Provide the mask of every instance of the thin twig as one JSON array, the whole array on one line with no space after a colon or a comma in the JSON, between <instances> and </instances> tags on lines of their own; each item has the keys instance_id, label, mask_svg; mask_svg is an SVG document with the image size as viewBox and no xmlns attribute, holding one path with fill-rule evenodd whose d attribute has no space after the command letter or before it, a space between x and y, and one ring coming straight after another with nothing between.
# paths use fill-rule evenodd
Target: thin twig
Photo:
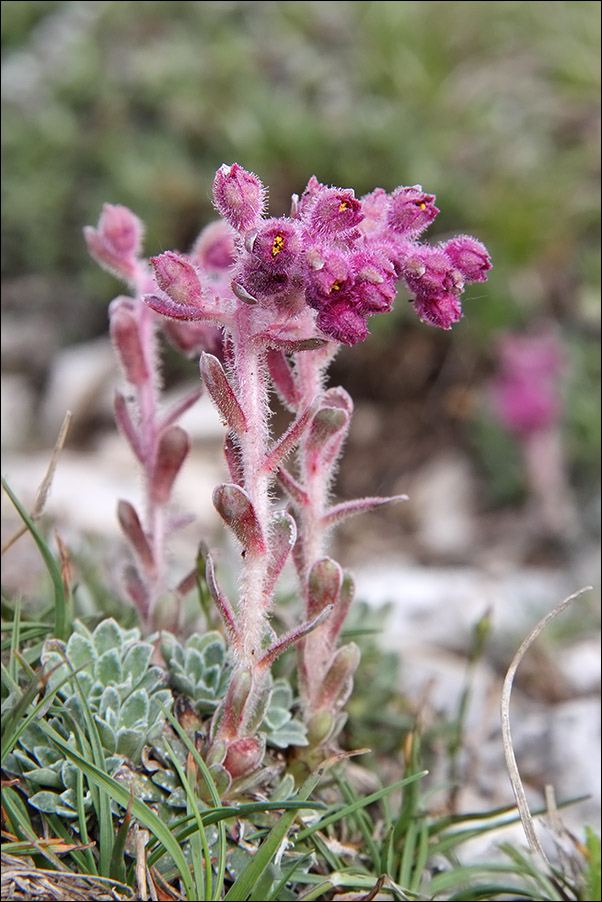
<instances>
[{"instance_id":1,"label":"thin twig","mask_svg":"<svg viewBox=\"0 0 602 902\"><path fill-rule=\"evenodd\" d=\"M522 824L531 850L539 854L549 866L550 863L536 834L534 820L528 805L523 783L519 772L513 747L510 726L510 702L513 683L516 672L527 651L535 640L550 622L554 618L570 606L584 593L592 590L592 586L586 586L566 598L543 617L523 641L511 662L504 681L501 699L501 714L503 745L507 768Z\"/></svg>"},{"instance_id":2,"label":"thin twig","mask_svg":"<svg viewBox=\"0 0 602 902\"><path fill-rule=\"evenodd\" d=\"M63 449L72 417L71 411L67 411L54 447L52 455L45 474L37 490L30 516L33 521L38 520L44 510L60 455ZM1 548L2 554L12 546L28 529L24 524Z\"/></svg>"}]
</instances>

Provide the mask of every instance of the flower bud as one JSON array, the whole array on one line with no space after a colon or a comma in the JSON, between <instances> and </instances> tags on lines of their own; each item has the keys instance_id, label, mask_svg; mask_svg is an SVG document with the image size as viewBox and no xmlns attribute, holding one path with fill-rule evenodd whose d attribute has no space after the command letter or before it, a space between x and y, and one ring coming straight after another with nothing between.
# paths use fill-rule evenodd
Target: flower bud
<instances>
[{"instance_id":1,"label":"flower bud","mask_svg":"<svg viewBox=\"0 0 602 902\"><path fill-rule=\"evenodd\" d=\"M137 270L137 260L140 254L143 234L143 227L141 222L128 208L118 205L104 204L97 228L85 227L84 232L89 251L101 265L132 282Z\"/></svg>"},{"instance_id":2,"label":"flower bud","mask_svg":"<svg viewBox=\"0 0 602 902\"><path fill-rule=\"evenodd\" d=\"M217 209L230 225L238 231L244 232L256 225L263 211L265 191L262 183L253 173L249 172L234 162L231 166L224 164L219 168L214 179L213 190L214 202Z\"/></svg>"},{"instance_id":3,"label":"flower bud","mask_svg":"<svg viewBox=\"0 0 602 902\"><path fill-rule=\"evenodd\" d=\"M311 232L317 232L334 236L350 231L362 221L363 215L360 201L356 198L352 189L328 188L321 186L315 195L311 211L309 226Z\"/></svg>"},{"instance_id":4,"label":"flower bud","mask_svg":"<svg viewBox=\"0 0 602 902\"><path fill-rule=\"evenodd\" d=\"M492 267L490 256L485 246L480 242L470 236L462 235L452 239L441 246L447 256L451 261L453 266L462 273L463 278L468 282L478 282L487 280L487 273Z\"/></svg>"},{"instance_id":5,"label":"flower bud","mask_svg":"<svg viewBox=\"0 0 602 902\"><path fill-rule=\"evenodd\" d=\"M158 256L151 258L158 286L174 301L179 304L189 306L200 306L201 296L201 284L195 268L190 261L181 255L173 252L166 252Z\"/></svg>"},{"instance_id":6,"label":"flower bud","mask_svg":"<svg viewBox=\"0 0 602 902\"><path fill-rule=\"evenodd\" d=\"M207 225L201 232L197 238L190 254L192 262L202 269L217 271L227 270L235 261L235 252L234 235L231 228L222 220L218 220Z\"/></svg>"}]
</instances>

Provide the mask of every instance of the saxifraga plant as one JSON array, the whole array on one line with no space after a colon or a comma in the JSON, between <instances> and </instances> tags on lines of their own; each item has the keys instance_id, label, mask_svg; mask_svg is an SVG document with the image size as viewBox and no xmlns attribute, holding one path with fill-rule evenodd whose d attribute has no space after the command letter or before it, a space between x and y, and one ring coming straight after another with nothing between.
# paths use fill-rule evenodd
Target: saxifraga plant
<instances>
[{"instance_id":1,"label":"saxifraga plant","mask_svg":"<svg viewBox=\"0 0 602 902\"><path fill-rule=\"evenodd\" d=\"M201 352L200 365L203 382L227 428L224 451L231 482L217 486L212 497L216 510L240 544L242 556L238 596L233 602L219 585L211 556L207 558L206 582L223 624L232 661L227 692L213 715L206 759L222 786L259 774L265 753L265 735L261 730L273 688L270 674L273 663L286 649L297 646L300 702L309 744L307 761L320 761L340 731L360 654L354 642L339 646L340 632L354 594L352 577L327 555L329 532L341 520L405 496L366 498L332 505L330 487L352 415L353 402L343 388L326 388L326 371L341 344L352 345L366 338L368 317L391 310L399 279L409 288L419 318L447 330L462 316L460 297L466 283L486 280L491 261L484 245L464 235L432 247L419 239L438 213L434 198L419 186L398 188L390 194L379 188L358 200L352 190L324 186L313 176L301 196L293 196L290 216L265 218L266 191L258 178L235 163L220 167L214 181L214 203L222 219L204 228L189 254L165 252L147 263L140 258L142 225L125 207L105 206L98 228L85 231L94 258L133 285L136 297L116 300L111 307L111 332L131 394L117 394L117 420L145 471L147 526L130 505L120 505L120 522L136 554L138 566L129 572L128 591L139 607L146 629L152 626L161 581L166 537L164 509L189 445L174 422L179 410L161 418L157 411L155 336L161 322L188 352L215 340L215 326L224 337L218 353ZM303 608L298 626L279 636L272 626L276 583L290 555L294 561ZM275 391L293 415L289 428L276 439L270 434L270 394ZM277 482L288 496L290 510L282 510L274 492ZM294 452L296 464L290 469L284 463Z\"/></svg>"}]
</instances>

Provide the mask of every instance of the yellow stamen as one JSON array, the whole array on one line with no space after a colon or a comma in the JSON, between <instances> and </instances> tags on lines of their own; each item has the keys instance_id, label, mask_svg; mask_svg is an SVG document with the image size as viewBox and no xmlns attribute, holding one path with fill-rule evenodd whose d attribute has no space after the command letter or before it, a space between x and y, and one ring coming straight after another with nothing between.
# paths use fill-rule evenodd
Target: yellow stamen
<instances>
[{"instance_id":1,"label":"yellow stamen","mask_svg":"<svg viewBox=\"0 0 602 902\"><path fill-rule=\"evenodd\" d=\"M345 201L341 201L340 204L339 208L339 212L342 212L350 208L350 205Z\"/></svg>"},{"instance_id":2,"label":"yellow stamen","mask_svg":"<svg viewBox=\"0 0 602 902\"><path fill-rule=\"evenodd\" d=\"M279 234L274 237L271 253L272 257L276 257L283 249L285 244L284 239L282 235Z\"/></svg>"},{"instance_id":3,"label":"yellow stamen","mask_svg":"<svg viewBox=\"0 0 602 902\"><path fill-rule=\"evenodd\" d=\"M335 280L331 286L330 291L339 291L343 284L341 280Z\"/></svg>"}]
</instances>

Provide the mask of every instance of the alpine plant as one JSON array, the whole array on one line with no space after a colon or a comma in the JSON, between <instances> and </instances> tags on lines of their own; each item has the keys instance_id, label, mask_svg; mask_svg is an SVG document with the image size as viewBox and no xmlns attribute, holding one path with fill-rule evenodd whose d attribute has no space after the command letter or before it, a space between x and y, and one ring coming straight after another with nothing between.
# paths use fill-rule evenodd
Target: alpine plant
<instances>
[{"instance_id":1,"label":"alpine plant","mask_svg":"<svg viewBox=\"0 0 602 902\"><path fill-rule=\"evenodd\" d=\"M140 255L142 229L138 220L127 208L106 206L97 228L86 231L89 248L99 262L129 282L135 296L115 300L110 309L111 331L128 390L117 394L116 417L145 474L145 513L141 517L130 503L120 504L120 521L136 558L126 573L126 585L147 629L153 629L157 601L166 590L165 539L180 521L168 510L173 484L188 452L189 439L175 420L196 398L196 393L168 414L159 414L157 334L161 328L184 353L200 353L200 376L225 425L224 452L231 480L216 487L212 499L217 512L240 545L241 561L237 597L230 599L220 585L211 556L207 558L206 579L229 648L231 672L225 695L212 717L207 756L209 765L226 772L232 781L245 780L261 770L266 740L260 728L273 690L272 665L283 652L295 645L298 653L297 686L304 723L304 755L325 755L341 728L360 652L354 643L340 644L339 636L354 593L352 577L327 555L329 532L341 520L405 496L364 498L340 503L331 502L331 487L354 407L344 388L326 386L326 370L341 344L353 346L367 337L370 316L391 311L399 284L404 282L420 320L447 330L462 317L461 297L467 283L486 281L491 262L485 246L466 234L432 246L421 239L438 214L434 196L418 186L400 187L389 193L380 188L359 199L352 189L325 186L312 176L301 196L293 195L289 216L271 217L266 214L266 189L257 176L235 163L219 167L212 192L220 219L204 228L189 253L167 251L146 262ZM277 581L289 558L293 560L298 582L298 624L279 636L272 626ZM274 392L292 415L284 434L273 437L270 428L270 399ZM288 501L278 501L277 485Z\"/></svg>"}]
</instances>

